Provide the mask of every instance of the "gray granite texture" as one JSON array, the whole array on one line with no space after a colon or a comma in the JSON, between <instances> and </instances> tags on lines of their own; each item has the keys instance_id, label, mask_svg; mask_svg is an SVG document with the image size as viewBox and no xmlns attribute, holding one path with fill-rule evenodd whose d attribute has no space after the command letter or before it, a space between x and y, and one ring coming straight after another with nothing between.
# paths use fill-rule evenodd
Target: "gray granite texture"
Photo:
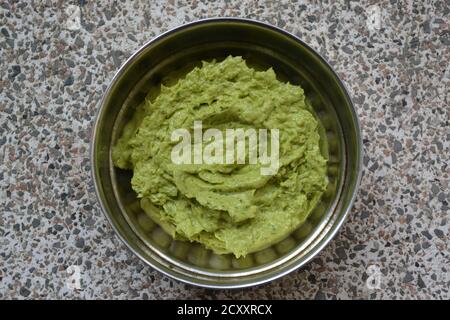
<instances>
[{"instance_id":1,"label":"gray granite texture","mask_svg":"<svg viewBox=\"0 0 450 320\"><path fill-rule=\"evenodd\" d=\"M15 298L111 298L115 299L196 298L360 299L419 298L450 299L449 142L449 57L449 1L323 1L301 2L273 1L101 1L15 1L1 0L0 5L0 272L0 299ZM364 142L364 175L354 208L336 238L310 263L302 269L269 284L248 289L213 291L194 287L171 280L148 267L126 249L113 232L99 208L90 177L89 148L90 134L97 103L117 68L135 50L146 41L166 30L190 21L217 16L253 18L279 26L299 36L322 54L339 73L353 97L362 126ZM77 265L81 273L81 290L71 290L66 284L68 266Z\"/></svg>"}]
</instances>

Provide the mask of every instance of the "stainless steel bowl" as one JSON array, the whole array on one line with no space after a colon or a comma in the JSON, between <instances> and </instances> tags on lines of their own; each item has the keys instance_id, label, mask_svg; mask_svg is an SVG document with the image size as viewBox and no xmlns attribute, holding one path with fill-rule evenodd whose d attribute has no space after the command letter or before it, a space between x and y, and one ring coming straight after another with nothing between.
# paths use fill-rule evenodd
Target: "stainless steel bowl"
<instances>
[{"instance_id":1,"label":"stainless steel bowl","mask_svg":"<svg viewBox=\"0 0 450 320\"><path fill-rule=\"evenodd\" d=\"M361 175L361 140L358 120L350 98L343 84L333 70L320 55L298 38L289 33L271 25L251 20L228 18L202 20L173 29L146 43L125 62L114 77L101 102L92 137L91 155L93 178L97 195L103 211L120 238L134 253L150 266L171 277L190 284L215 288L234 288L251 286L267 282L286 274L304 265L330 241L342 224L353 203ZM323 152L329 155L329 186L321 201L306 223L281 242L269 248L252 254L243 260L237 260L228 255L218 256L199 245L175 241L147 217L130 185L131 173L114 167L111 158L111 149L133 111L150 90L154 90L168 79L167 75L181 74L201 60L225 57L229 55L241 55L250 64L263 68L273 67L280 78L303 87L323 126Z\"/></svg>"}]
</instances>

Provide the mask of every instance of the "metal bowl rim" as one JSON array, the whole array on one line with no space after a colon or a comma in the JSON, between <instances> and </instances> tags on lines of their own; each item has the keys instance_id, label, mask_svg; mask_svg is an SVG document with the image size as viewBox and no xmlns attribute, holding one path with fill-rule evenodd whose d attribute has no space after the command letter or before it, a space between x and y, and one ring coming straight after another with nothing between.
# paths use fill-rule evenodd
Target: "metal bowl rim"
<instances>
[{"instance_id":1,"label":"metal bowl rim","mask_svg":"<svg viewBox=\"0 0 450 320\"><path fill-rule=\"evenodd\" d=\"M245 18L223 17L201 19L172 28L149 40L139 47L120 67L115 73L100 101L96 106L97 110L95 118L92 127L90 149L91 177L94 183L95 194L102 211L117 236L133 254L140 258L144 263L165 275L182 282L192 285L206 288L217 289L232 289L243 288L266 283L284 276L308 263L314 257L332 240L345 221L353 205L359 189L362 177L363 154L361 128L359 119L355 109L353 101L348 92L348 88L338 75L333 68L322 55L302 40L297 36L279 27L257 20ZM343 90L345 97L349 102L351 114L356 128L356 140L358 144L357 153L359 160L357 164L357 176L354 185L354 191L347 205L342 208L344 212L341 215L321 239L321 244L311 249L307 254L306 258L302 259L276 274L256 281L241 284L237 283L228 284L213 284L201 283L183 278L167 270L154 265L139 253L134 250L129 242L124 238L115 225L101 198L99 187L94 168L95 160L95 148L97 136L97 130L101 116L105 106L105 100L110 94L111 90L128 66L132 62L150 45L171 34L190 27L206 23L213 23L216 22L236 22L252 24L275 31L292 39L313 53L329 70L336 79Z\"/></svg>"}]
</instances>

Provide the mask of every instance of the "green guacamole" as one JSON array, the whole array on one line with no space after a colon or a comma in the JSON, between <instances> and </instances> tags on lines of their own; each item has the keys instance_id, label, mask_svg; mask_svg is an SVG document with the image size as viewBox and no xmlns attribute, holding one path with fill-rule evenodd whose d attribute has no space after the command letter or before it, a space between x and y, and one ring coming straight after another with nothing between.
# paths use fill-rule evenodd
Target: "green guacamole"
<instances>
[{"instance_id":1,"label":"green guacamole","mask_svg":"<svg viewBox=\"0 0 450 320\"><path fill-rule=\"evenodd\" d=\"M218 254L233 253L237 258L265 248L283 239L304 222L318 202L328 183L326 172L327 162L320 150L319 124L310 106L306 103L303 88L279 81L272 69L257 71L247 66L242 57L230 57L221 62L203 62L202 66L194 69L172 86L162 86L158 97L148 97L137 109L132 119L126 125L112 152L113 162L119 168L133 170L131 186L141 200L141 205L145 212L167 232L176 239L201 243ZM275 175L261 175L260 164L174 164L171 158L172 149L176 143L171 140L173 130L184 128L191 132L195 121L202 121L203 129L216 128L222 131L231 128L279 129L279 168Z\"/></svg>"}]
</instances>

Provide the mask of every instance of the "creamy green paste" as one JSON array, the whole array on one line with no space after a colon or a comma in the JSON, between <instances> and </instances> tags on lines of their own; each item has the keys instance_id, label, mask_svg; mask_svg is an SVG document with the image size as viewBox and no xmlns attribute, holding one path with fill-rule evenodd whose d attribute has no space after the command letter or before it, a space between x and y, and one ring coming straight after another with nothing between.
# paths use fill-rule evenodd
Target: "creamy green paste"
<instances>
[{"instance_id":1,"label":"creamy green paste","mask_svg":"<svg viewBox=\"0 0 450 320\"><path fill-rule=\"evenodd\" d=\"M132 119L126 125L112 152L114 165L120 168L133 170L132 187L141 200L141 205L151 218L176 239L198 242L219 254L232 253L237 257L265 248L281 240L304 222L319 200L327 185L326 160L320 151L319 124L305 98L302 87L279 81L272 69L261 72L248 67L242 57L229 57L221 62L205 62L170 87L162 86L159 95L155 98L148 97L137 109ZM232 128L279 129L279 169L275 175L261 175L260 164L174 164L171 159L171 151L176 143L171 140L171 133L176 129L185 128L192 132L194 121L202 121L204 129L216 128L222 131Z\"/></svg>"}]
</instances>

